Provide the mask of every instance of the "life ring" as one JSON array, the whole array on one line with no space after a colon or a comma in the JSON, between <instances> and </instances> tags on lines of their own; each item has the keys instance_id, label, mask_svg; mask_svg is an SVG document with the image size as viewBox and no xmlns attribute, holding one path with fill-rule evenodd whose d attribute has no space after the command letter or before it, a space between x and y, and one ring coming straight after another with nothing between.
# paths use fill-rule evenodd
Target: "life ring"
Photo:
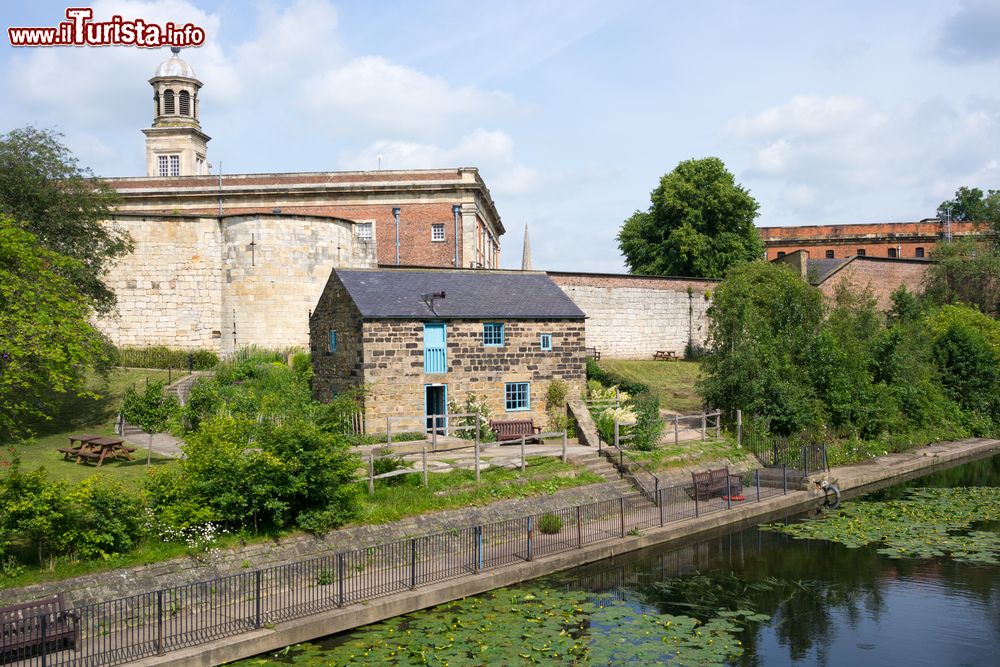
<instances>
[{"instance_id":1,"label":"life ring","mask_svg":"<svg viewBox=\"0 0 1000 667\"><path fill-rule=\"evenodd\" d=\"M839 507L841 496L840 490L837 484L823 485L825 494L824 505L829 508L834 509Z\"/></svg>"}]
</instances>

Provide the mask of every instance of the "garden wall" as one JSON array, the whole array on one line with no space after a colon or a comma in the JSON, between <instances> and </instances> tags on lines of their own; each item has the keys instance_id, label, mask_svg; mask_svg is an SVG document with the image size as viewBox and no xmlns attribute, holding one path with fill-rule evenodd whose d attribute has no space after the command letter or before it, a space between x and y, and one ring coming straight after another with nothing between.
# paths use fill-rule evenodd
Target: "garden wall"
<instances>
[{"instance_id":1,"label":"garden wall","mask_svg":"<svg viewBox=\"0 0 1000 667\"><path fill-rule=\"evenodd\" d=\"M682 356L689 337L697 344L704 345L708 331L707 309L711 292L719 281L714 280L603 274L548 272L549 277L586 313L586 346L596 348L603 357L649 359L657 350L671 350Z\"/></svg>"}]
</instances>

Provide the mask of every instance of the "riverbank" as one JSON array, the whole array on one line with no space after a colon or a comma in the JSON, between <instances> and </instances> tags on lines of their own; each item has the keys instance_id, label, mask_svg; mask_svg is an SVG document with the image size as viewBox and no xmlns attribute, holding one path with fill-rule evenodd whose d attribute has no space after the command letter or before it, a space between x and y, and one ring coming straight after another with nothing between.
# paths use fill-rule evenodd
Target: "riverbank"
<instances>
[{"instance_id":1,"label":"riverbank","mask_svg":"<svg viewBox=\"0 0 1000 667\"><path fill-rule=\"evenodd\" d=\"M181 649L161 656L147 657L133 664L154 665L212 665L251 656L291 644L342 631L470 595L532 579L546 574L659 544L672 543L681 544L811 509L822 503L822 497L811 489L770 496L752 504L735 505L729 509L671 522L661 526L645 524L640 530L638 519L627 524L623 510L620 536L589 544L551 555L536 558L436 583L430 583L411 590L400 590L389 596L352 604L208 643ZM1000 452L1000 440L970 439L956 442L942 443L900 454L887 455L866 463L842 467L832 470L828 478L836 479L845 497L851 497L964 462Z\"/></svg>"}]
</instances>

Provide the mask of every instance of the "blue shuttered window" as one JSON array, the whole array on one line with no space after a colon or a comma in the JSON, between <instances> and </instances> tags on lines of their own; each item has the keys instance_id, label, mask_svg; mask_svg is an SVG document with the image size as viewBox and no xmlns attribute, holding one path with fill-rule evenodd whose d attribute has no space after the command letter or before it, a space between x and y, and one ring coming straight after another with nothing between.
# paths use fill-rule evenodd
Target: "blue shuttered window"
<instances>
[{"instance_id":1,"label":"blue shuttered window","mask_svg":"<svg viewBox=\"0 0 1000 667\"><path fill-rule=\"evenodd\" d=\"M331 353L336 352L337 348L337 336L335 330L330 330L328 333L328 352Z\"/></svg>"},{"instance_id":2,"label":"blue shuttered window","mask_svg":"<svg viewBox=\"0 0 1000 667\"><path fill-rule=\"evenodd\" d=\"M424 327L424 373L447 373L447 366L445 335L445 323L426 323Z\"/></svg>"}]
</instances>

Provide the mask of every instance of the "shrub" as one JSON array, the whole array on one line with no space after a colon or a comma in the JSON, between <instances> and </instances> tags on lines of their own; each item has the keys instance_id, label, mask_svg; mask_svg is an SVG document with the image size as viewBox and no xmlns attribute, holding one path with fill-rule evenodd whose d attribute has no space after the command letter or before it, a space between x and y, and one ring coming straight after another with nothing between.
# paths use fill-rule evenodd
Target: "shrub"
<instances>
[{"instance_id":1,"label":"shrub","mask_svg":"<svg viewBox=\"0 0 1000 667\"><path fill-rule=\"evenodd\" d=\"M213 351L201 349L197 350L189 350L171 349L164 346L151 346L149 347L122 347L114 351L113 356L114 365L130 367L164 369L171 368L187 369L192 364L194 370L208 370L216 366L219 362L218 355Z\"/></svg>"},{"instance_id":2,"label":"shrub","mask_svg":"<svg viewBox=\"0 0 1000 667\"><path fill-rule=\"evenodd\" d=\"M476 436L475 427L477 420L475 415L479 415L479 436L480 442L491 442L495 440L495 433L489 428L489 422L492 416L487 397L471 393L466 396L465 402L449 401L449 412L453 414L466 414L470 416L449 420L453 426L467 427L452 431L452 435L467 440L474 440Z\"/></svg>"},{"instance_id":3,"label":"shrub","mask_svg":"<svg viewBox=\"0 0 1000 667\"><path fill-rule=\"evenodd\" d=\"M94 475L72 489L64 499L67 509L67 521L57 540L60 552L74 555L82 559L104 557L127 552L134 548L144 531L142 501L139 496L122 485Z\"/></svg>"},{"instance_id":4,"label":"shrub","mask_svg":"<svg viewBox=\"0 0 1000 667\"><path fill-rule=\"evenodd\" d=\"M540 532L547 534L556 534L561 531L563 524L562 520L558 515L551 513L545 513L539 518L538 525Z\"/></svg>"},{"instance_id":5,"label":"shrub","mask_svg":"<svg viewBox=\"0 0 1000 667\"><path fill-rule=\"evenodd\" d=\"M387 448L374 449L375 458L372 466L374 475L376 476L387 473L411 468L412 464L406 461L399 454L393 454L392 450ZM398 475L379 480L379 482L392 486L399 485L405 482L406 475Z\"/></svg>"}]
</instances>

